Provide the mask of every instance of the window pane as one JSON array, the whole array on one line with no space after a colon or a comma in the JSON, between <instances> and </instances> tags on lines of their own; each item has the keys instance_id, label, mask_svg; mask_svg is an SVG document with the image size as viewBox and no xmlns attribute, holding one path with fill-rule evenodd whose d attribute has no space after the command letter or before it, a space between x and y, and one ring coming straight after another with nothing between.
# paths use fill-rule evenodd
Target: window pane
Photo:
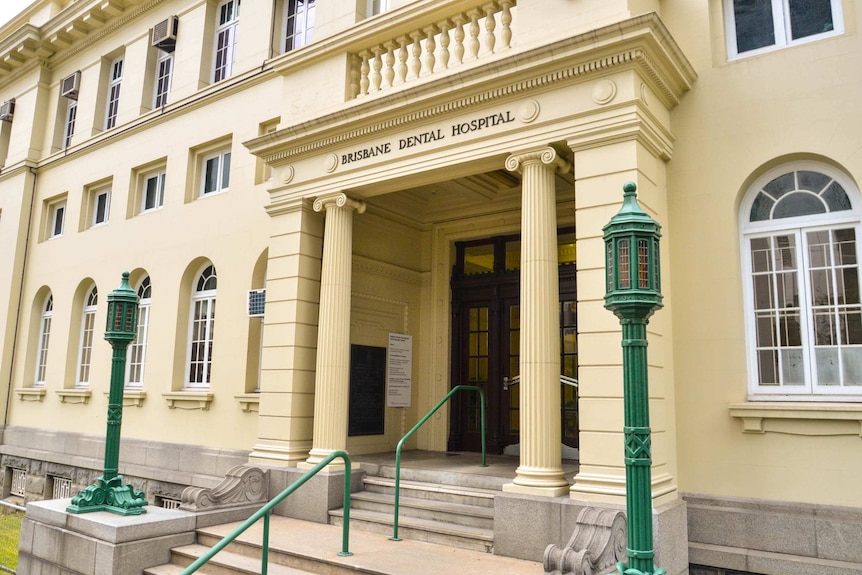
<instances>
[{"instance_id":1,"label":"window pane","mask_svg":"<svg viewBox=\"0 0 862 575\"><path fill-rule=\"evenodd\" d=\"M804 381L803 370L804 366L802 357L803 353L801 349L784 349L780 351L782 366L782 384L789 386L800 386L804 385Z\"/></svg>"},{"instance_id":2,"label":"window pane","mask_svg":"<svg viewBox=\"0 0 862 575\"><path fill-rule=\"evenodd\" d=\"M774 179L764 186L763 190L773 198L778 199L785 194L796 189L796 186L793 172L789 172ZM770 27L772 26L770 14Z\"/></svg>"},{"instance_id":3,"label":"window pane","mask_svg":"<svg viewBox=\"0 0 862 575\"><path fill-rule=\"evenodd\" d=\"M853 229L833 230L834 237L836 244L836 255L835 257L837 265L854 265L857 263L855 245L855 233Z\"/></svg>"},{"instance_id":4,"label":"window pane","mask_svg":"<svg viewBox=\"0 0 862 575\"><path fill-rule=\"evenodd\" d=\"M490 273L494 271L494 244L484 244L482 245L465 247L464 252L464 274L467 275Z\"/></svg>"},{"instance_id":5,"label":"window pane","mask_svg":"<svg viewBox=\"0 0 862 575\"><path fill-rule=\"evenodd\" d=\"M770 219L771 215L771 211L775 202L776 201L761 191L757 196L752 206L750 216L750 221L765 221Z\"/></svg>"},{"instance_id":6,"label":"window pane","mask_svg":"<svg viewBox=\"0 0 862 575\"><path fill-rule=\"evenodd\" d=\"M774 219L826 213L826 207L823 202L818 196L803 192L796 192L785 196L779 201L773 213Z\"/></svg>"},{"instance_id":7,"label":"window pane","mask_svg":"<svg viewBox=\"0 0 862 575\"><path fill-rule=\"evenodd\" d=\"M841 352L843 383L847 386L858 386L862 385L862 347L854 347L850 348L844 347Z\"/></svg>"},{"instance_id":8,"label":"window pane","mask_svg":"<svg viewBox=\"0 0 862 575\"><path fill-rule=\"evenodd\" d=\"M811 191L819 194L827 185L831 180L831 178L818 172L808 171L797 171L798 183L798 188L801 189Z\"/></svg>"},{"instance_id":9,"label":"window pane","mask_svg":"<svg viewBox=\"0 0 862 575\"><path fill-rule=\"evenodd\" d=\"M210 193L216 191L217 187L217 183L219 166L219 158L211 158L206 161L205 165L204 176L205 180L203 193Z\"/></svg>"},{"instance_id":10,"label":"window pane","mask_svg":"<svg viewBox=\"0 0 862 575\"><path fill-rule=\"evenodd\" d=\"M817 348L815 354L816 359L817 381L818 385L827 386L839 385L839 370L838 349L833 347L828 348Z\"/></svg>"},{"instance_id":11,"label":"window pane","mask_svg":"<svg viewBox=\"0 0 862 575\"><path fill-rule=\"evenodd\" d=\"M521 240L515 240L513 241L509 241L505 243L505 267L506 271L519 270L521 263Z\"/></svg>"},{"instance_id":12,"label":"window pane","mask_svg":"<svg viewBox=\"0 0 862 575\"><path fill-rule=\"evenodd\" d=\"M830 211L837 211L850 210L852 206L846 192L841 185L833 181L832 183L821 195L829 208Z\"/></svg>"},{"instance_id":13,"label":"window pane","mask_svg":"<svg viewBox=\"0 0 862 575\"><path fill-rule=\"evenodd\" d=\"M737 50L740 53L776 44L771 0L734 0L734 16L736 28Z\"/></svg>"},{"instance_id":14,"label":"window pane","mask_svg":"<svg viewBox=\"0 0 862 575\"><path fill-rule=\"evenodd\" d=\"M783 273L776 276L778 287L778 308L795 308L799 307L798 286L797 277L796 273Z\"/></svg>"},{"instance_id":15,"label":"window pane","mask_svg":"<svg viewBox=\"0 0 862 575\"><path fill-rule=\"evenodd\" d=\"M751 239L752 265L752 272L760 272L771 271L772 267L771 260L770 242L768 238Z\"/></svg>"},{"instance_id":16,"label":"window pane","mask_svg":"<svg viewBox=\"0 0 862 575\"><path fill-rule=\"evenodd\" d=\"M229 187L230 173L231 153L227 153L223 154L222 159L222 170L221 189L226 189Z\"/></svg>"},{"instance_id":17,"label":"window pane","mask_svg":"<svg viewBox=\"0 0 862 575\"><path fill-rule=\"evenodd\" d=\"M862 310L856 309L853 311L843 312L840 314L842 335L841 344L862 344Z\"/></svg>"},{"instance_id":18,"label":"window pane","mask_svg":"<svg viewBox=\"0 0 862 575\"><path fill-rule=\"evenodd\" d=\"M774 308L772 275L759 275L754 277L754 301L756 310L765 310Z\"/></svg>"},{"instance_id":19,"label":"window pane","mask_svg":"<svg viewBox=\"0 0 862 575\"><path fill-rule=\"evenodd\" d=\"M796 39L832 31L834 27L830 0L789 0L790 12L791 34L792 39Z\"/></svg>"},{"instance_id":20,"label":"window pane","mask_svg":"<svg viewBox=\"0 0 862 575\"><path fill-rule=\"evenodd\" d=\"M759 381L760 385L778 385L777 372L778 374L778 355L776 350L760 350L757 355L758 359L758 367Z\"/></svg>"},{"instance_id":21,"label":"window pane","mask_svg":"<svg viewBox=\"0 0 862 575\"><path fill-rule=\"evenodd\" d=\"M784 313L779 316L780 332L780 346L785 347L789 346L794 347L801 346L801 333L800 318L798 313Z\"/></svg>"},{"instance_id":22,"label":"window pane","mask_svg":"<svg viewBox=\"0 0 862 575\"><path fill-rule=\"evenodd\" d=\"M757 343L758 347L772 347L776 346L775 316L771 314L758 314L756 321Z\"/></svg>"},{"instance_id":23,"label":"window pane","mask_svg":"<svg viewBox=\"0 0 862 575\"><path fill-rule=\"evenodd\" d=\"M151 177L146 180L146 188L144 205L144 209L147 210L152 209L156 207L156 198L158 179L157 177Z\"/></svg>"},{"instance_id":24,"label":"window pane","mask_svg":"<svg viewBox=\"0 0 862 575\"><path fill-rule=\"evenodd\" d=\"M822 345L833 345L837 343L834 326L834 317L832 313L828 312L820 312L814 314L813 319L815 335L815 344L819 346Z\"/></svg>"}]
</instances>

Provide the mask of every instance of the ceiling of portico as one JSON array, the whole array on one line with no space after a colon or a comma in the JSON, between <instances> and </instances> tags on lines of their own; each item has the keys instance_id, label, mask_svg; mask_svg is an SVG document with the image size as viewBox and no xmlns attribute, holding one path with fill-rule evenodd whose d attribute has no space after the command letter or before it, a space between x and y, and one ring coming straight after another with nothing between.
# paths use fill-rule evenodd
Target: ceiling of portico
<instances>
[{"instance_id":1,"label":"ceiling of portico","mask_svg":"<svg viewBox=\"0 0 862 575\"><path fill-rule=\"evenodd\" d=\"M426 225L450 221L502 211L519 209L521 200L521 177L519 173L498 169L404 188L390 193L375 196L365 201L369 206L381 211L393 214L421 225ZM574 181L572 173L556 174L555 181L557 198L574 198Z\"/></svg>"}]
</instances>

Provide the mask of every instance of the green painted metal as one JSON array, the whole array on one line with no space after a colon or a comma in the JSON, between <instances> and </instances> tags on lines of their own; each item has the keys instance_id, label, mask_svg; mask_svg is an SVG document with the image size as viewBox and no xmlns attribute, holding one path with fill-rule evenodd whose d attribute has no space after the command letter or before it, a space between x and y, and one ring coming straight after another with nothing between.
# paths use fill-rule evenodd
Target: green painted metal
<instances>
[{"instance_id":1,"label":"green painted metal","mask_svg":"<svg viewBox=\"0 0 862 575\"><path fill-rule=\"evenodd\" d=\"M351 488L351 460L349 454L341 449L333 452L278 495L266 504L194 562L183 570L179 575L189 575L195 572L231 543L240 535L260 519L264 518L261 563L261 575L266 575L268 567L269 531L269 521L272 510L274 508L311 478L323 469L336 458L342 458L345 465L344 478L344 507L342 537L342 550L336 555L341 556L352 556L349 547L350 500Z\"/></svg>"},{"instance_id":2,"label":"green painted metal","mask_svg":"<svg viewBox=\"0 0 862 575\"><path fill-rule=\"evenodd\" d=\"M448 392L444 398L421 419L408 433L403 436L397 445L396 454L395 488L394 501L394 526L393 535L389 540L398 541L402 541L398 536L399 509L400 495L400 475L401 453L404 442L415 432L441 407L456 393L460 391L479 391L480 397L481 433L482 455L481 467L487 467L486 456L486 430L485 397L484 392L480 386L457 385Z\"/></svg>"},{"instance_id":3,"label":"green painted metal","mask_svg":"<svg viewBox=\"0 0 862 575\"><path fill-rule=\"evenodd\" d=\"M626 501L628 525L628 565L619 562L616 567L620 575L662 575L666 570L655 567L652 521L651 465L651 432L649 420L649 404L647 358L647 326L649 317L661 307L659 249L660 225L641 210L637 202L635 183L629 182L624 185L624 201L620 210L603 229L606 248L606 264L607 286L605 306L619 318L622 330L625 458L626 470Z\"/></svg>"},{"instance_id":4,"label":"green painted metal","mask_svg":"<svg viewBox=\"0 0 862 575\"><path fill-rule=\"evenodd\" d=\"M112 346L113 350L109 394L105 451L103 475L96 479L96 483L79 492L67 508L67 512L77 514L98 511L106 511L123 515L140 515L147 511L143 508L148 504L143 493L132 486L123 482L123 477L118 474L122 413L123 409L122 402L124 384L127 346L135 338L139 297L129 285L129 272L123 272L120 286L107 296L108 311L105 338Z\"/></svg>"}]
</instances>

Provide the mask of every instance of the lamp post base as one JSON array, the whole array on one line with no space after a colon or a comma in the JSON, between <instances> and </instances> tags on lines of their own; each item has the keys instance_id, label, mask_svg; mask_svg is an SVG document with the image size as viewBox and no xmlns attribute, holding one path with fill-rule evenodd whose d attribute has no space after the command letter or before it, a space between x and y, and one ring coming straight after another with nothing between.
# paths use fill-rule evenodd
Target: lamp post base
<instances>
[{"instance_id":1,"label":"lamp post base","mask_svg":"<svg viewBox=\"0 0 862 575\"><path fill-rule=\"evenodd\" d=\"M628 568L625 563L620 562L616 564L617 571L619 575L665 575L666 570L662 568L656 568L654 572L644 572L639 570L635 568Z\"/></svg>"},{"instance_id":2,"label":"lamp post base","mask_svg":"<svg viewBox=\"0 0 862 575\"><path fill-rule=\"evenodd\" d=\"M122 476L116 476L106 481L103 476L96 479L97 483L89 486L72 499L71 504L66 508L67 512L76 514L100 511L105 511L122 515L138 515L146 513L144 507L148 504L143 493L134 489L130 484L122 484Z\"/></svg>"}]
</instances>

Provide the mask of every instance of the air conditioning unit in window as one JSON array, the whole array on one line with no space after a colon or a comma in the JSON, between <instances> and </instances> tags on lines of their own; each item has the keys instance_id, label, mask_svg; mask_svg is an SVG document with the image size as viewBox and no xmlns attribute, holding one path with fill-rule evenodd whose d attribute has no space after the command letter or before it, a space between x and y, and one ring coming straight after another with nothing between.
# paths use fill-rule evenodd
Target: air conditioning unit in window
<instances>
[{"instance_id":1,"label":"air conditioning unit in window","mask_svg":"<svg viewBox=\"0 0 862 575\"><path fill-rule=\"evenodd\" d=\"M63 79L61 86L61 96L77 101L81 75L80 70Z\"/></svg>"},{"instance_id":2,"label":"air conditioning unit in window","mask_svg":"<svg viewBox=\"0 0 862 575\"><path fill-rule=\"evenodd\" d=\"M155 25L152 31L152 45L166 52L170 53L175 51L178 26L178 16L172 16L167 19Z\"/></svg>"},{"instance_id":3,"label":"air conditioning unit in window","mask_svg":"<svg viewBox=\"0 0 862 575\"><path fill-rule=\"evenodd\" d=\"M11 99L3 103L0 107L0 120L8 122L12 122L14 114L15 108L15 100Z\"/></svg>"},{"instance_id":4,"label":"air conditioning unit in window","mask_svg":"<svg viewBox=\"0 0 862 575\"><path fill-rule=\"evenodd\" d=\"M248 317L264 317L265 299L266 289L258 289L256 290L249 290L247 296L247 309Z\"/></svg>"}]
</instances>

